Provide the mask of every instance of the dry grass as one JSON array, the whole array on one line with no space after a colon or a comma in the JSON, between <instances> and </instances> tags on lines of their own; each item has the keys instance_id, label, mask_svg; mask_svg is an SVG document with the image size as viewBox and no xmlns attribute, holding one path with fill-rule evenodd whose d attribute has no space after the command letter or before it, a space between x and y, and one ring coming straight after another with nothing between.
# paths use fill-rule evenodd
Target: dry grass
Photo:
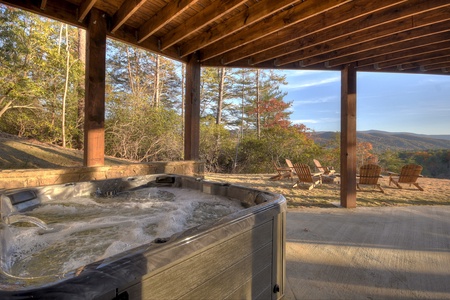
<instances>
[{"instance_id":1,"label":"dry grass","mask_svg":"<svg viewBox=\"0 0 450 300\"><path fill-rule=\"evenodd\" d=\"M81 166L83 161L83 155L82 151L73 150L12 136L0 132L0 169L47 168L57 168L71 166ZM293 182L287 180L275 181L268 179L275 174L206 174L206 178L214 181L227 182L283 194L287 199L289 207L335 207L340 201L340 186L336 184L324 184L311 190L304 188L292 188ZM388 177L387 176L379 180L386 193L382 194L377 190L368 188L357 193L357 206L394 206L417 205L450 205L450 179L419 178L418 182L426 191L420 191L414 187L405 186L402 190L388 186ZM129 161L106 157L105 165L124 164Z\"/></svg>"},{"instance_id":2,"label":"dry grass","mask_svg":"<svg viewBox=\"0 0 450 300\"><path fill-rule=\"evenodd\" d=\"M207 173L204 178L212 181L227 182L269 191L285 195L289 208L302 207L334 207L340 203L340 185L336 184L323 184L311 190L304 186L292 188L294 182L289 180L273 181L269 179L274 174L227 174ZM397 206L420 205L450 205L450 180L446 179L419 178L418 182L425 191L421 191L414 187L404 186L402 190L388 184L388 175L379 180L385 192L384 194L377 190L370 187L362 187L363 190L357 192L357 206Z\"/></svg>"},{"instance_id":3,"label":"dry grass","mask_svg":"<svg viewBox=\"0 0 450 300\"><path fill-rule=\"evenodd\" d=\"M23 169L46 168L78 167L83 165L83 151L65 148L31 139L21 138L15 136L0 132L0 169ZM130 161L109 157L105 157L105 165L111 165L126 164Z\"/></svg>"}]
</instances>

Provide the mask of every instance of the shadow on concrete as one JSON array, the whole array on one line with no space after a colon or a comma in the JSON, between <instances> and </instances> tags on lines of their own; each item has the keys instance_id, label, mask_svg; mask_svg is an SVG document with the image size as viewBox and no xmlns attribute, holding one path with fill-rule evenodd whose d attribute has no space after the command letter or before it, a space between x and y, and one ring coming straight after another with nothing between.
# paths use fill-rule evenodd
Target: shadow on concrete
<instances>
[{"instance_id":1,"label":"shadow on concrete","mask_svg":"<svg viewBox=\"0 0 450 300\"><path fill-rule=\"evenodd\" d=\"M286 299L409 299L413 298L450 299L450 267L450 206L429 206L411 207L391 207L359 208L350 210L310 208L289 211L287 218L287 276L291 293Z\"/></svg>"}]
</instances>

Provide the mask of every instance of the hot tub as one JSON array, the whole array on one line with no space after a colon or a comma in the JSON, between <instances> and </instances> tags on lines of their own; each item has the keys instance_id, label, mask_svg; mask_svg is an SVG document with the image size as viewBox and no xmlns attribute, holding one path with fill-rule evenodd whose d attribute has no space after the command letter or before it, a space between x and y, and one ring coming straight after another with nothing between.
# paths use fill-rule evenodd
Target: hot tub
<instances>
[{"instance_id":1,"label":"hot tub","mask_svg":"<svg viewBox=\"0 0 450 300\"><path fill-rule=\"evenodd\" d=\"M159 174L139 177L77 183L25 189L1 190L0 269L0 299L44 298L49 299L281 299L284 295L285 271L285 230L286 200L280 195L235 185L216 183L185 176ZM93 231L89 228L71 235L71 239L55 241L60 247L41 250L40 242L64 230L63 220L53 219L47 223L34 214L35 210L45 212L47 206L52 206L70 214L72 210L84 212L81 216L76 214L75 219L89 218L90 206L116 207L124 196L147 194L149 190L164 196L155 207L168 219L173 218L168 211L177 211L179 207L195 201L194 215L181 222L188 226L179 232L153 236L151 240L143 240L140 246L117 240L119 252L79 266L63 262L74 269L63 270L52 265L62 255L69 263L72 259L71 254L82 258L78 252L85 235ZM138 197L130 201L134 206L125 211L117 209L116 215L105 215L107 219L119 218L135 223L153 213L146 213L147 205ZM22 253L19 260L17 246L30 240L15 241L23 231L32 231L34 247L39 251ZM185 196L195 192L208 197L201 200L193 194L193 200L182 199L178 204L170 202L175 191ZM119 234L123 229L101 227L100 237ZM77 199L94 202L81 210ZM228 199L229 205L214 204L218 197ZM197 217L196 207L206 207L206 212ZM155 224L145 226L147 232L156 233ZM220 214L209 210L211 206L219 207ZM94 220L82 224L95 223L98 216L93 214ZM129 210L135 211L137 215L126 215ZM87 243L96 244L97 240L91 238ZM208 214L212 215L210 220L203 217ZM41 265L34 261L39 257ZM125 251L119 250L125 244Z\"/></svg>"}]
</instances>

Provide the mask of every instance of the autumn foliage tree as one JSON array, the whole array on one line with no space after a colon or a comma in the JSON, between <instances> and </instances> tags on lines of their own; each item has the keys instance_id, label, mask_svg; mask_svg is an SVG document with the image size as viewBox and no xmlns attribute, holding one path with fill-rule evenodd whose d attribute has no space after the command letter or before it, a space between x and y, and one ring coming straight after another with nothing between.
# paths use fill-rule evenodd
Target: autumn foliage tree
<instances>
[{"instance_id":1,"label":"autumn foliage tree","mask_svg":"<svg viewBox=\"0 0 450 300\"><path fill-rule=\"evenodd\" d=\"M289 118L290 112L286 110L291 107L291 103L287 103L280 99L275 98L271 98L271 99L261 102L258 108L253 108L250 112L250 114L254 114L258 113L260 115L262 127L269 128L277 125L286 128L291 125Z\"/></svg>"}]
</instances>

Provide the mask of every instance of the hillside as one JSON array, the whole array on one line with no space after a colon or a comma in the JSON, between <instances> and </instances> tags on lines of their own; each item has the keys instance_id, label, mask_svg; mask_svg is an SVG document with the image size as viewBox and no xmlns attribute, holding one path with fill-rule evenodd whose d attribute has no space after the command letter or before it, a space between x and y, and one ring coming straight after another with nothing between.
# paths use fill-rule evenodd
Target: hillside
<instances>
[{"instance_id":1,"label":"hillside","mask_svg":"<svg viewBox=\"0 0 450 300\"><path fill-rule=\"evenodd\" d=\"M444 149L450 149L450 135L426 135L410 133L396 133L381 131L372 130L368 131L358 131L357 136L358 142L370 142L373 146L376 152L382 152L388 150L392 150L396 151L403 150L421 150ZM316 132L312 135L315 142L324 145L335 139L336 132Z\"/></svg>"},{"instance_id":2,"label":"hillside","mask_svg":"<svg viewBox=\"0 0 450 300\"><path fill-rule=\"evenodd\" d=\"M81 166L83 162L82 151L68 149L39 142L34 140L19 138L6 134L0 133L0 169L45 168L57 168L73 166ZM232 183L282 194L286 197L289 207L333 207L339 201L340 186L336 184L324 184L311 190L304 187L298 188L292 188L293 183L289 180L273 181L269 179L275 174L219 174L209 173L205 176L209 180ZM420 191L414 187L405 186L402 190L388 184L388 175L379 180L386 192L383 194L373 189L364 187L364 191L358 192L358 206L396 206L419 205L450 205L449 197L450 191L450 180L423 177L419 179L420 184L426 191ZM131 162L108 157L104 159L106 165L123 164Z\"/></svg>"},{"instance_id":3,"label":"hillside","mask_svg":"<svg viewBox=\"0 0 450 300\"><path fill-rule=\"evenodd\" d=\"M65 148L37 141L32 139L20 138L16 136L0 132L0 169L22 169L45 168L77 167L83 165L83 151ZM114 165L130 163L129 161L110 157L105 157L105 165Z\"/></svg>"}]
</instances>

